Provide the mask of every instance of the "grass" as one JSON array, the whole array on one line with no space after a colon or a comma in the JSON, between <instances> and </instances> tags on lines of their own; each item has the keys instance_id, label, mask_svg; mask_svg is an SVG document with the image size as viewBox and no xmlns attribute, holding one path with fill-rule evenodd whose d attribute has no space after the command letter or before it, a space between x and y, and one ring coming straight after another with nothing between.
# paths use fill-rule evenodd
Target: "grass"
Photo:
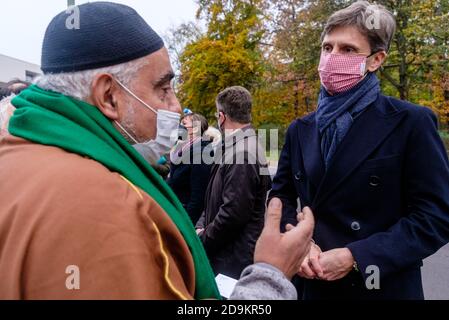
<instances>
[{"instance_id":1,"label":"grass","mask_svg":"<svg viewBox=\"0 0 449 320\"><path fill-rule=\"evenodd\" d=\"M439 131L439 133L445 145L446 149L448 152L449 154L449 132L447 131Z\"/></svg>"},{"instance_id":2,"label":"grass","mask_svg":"<svg viewBox=\"0 0 449 320\"><path fill-rule=\"evenodd\" d=\"M445 139L449 139L449 132L447 131L439 131L439 133L443 140Z\"/></svg>"},{"instance_id":3,"label":"grass","mask_svg":"<svg viewBox=\"0 0 449 320\"><path fill-rule=\"evenodd\" d=\"M278 150L272 150L270 151L266 151L265 156L266 154L266 158L269 164L269 166L277 166L280 154L280 151Z\"/></svg>"}]
</instances>

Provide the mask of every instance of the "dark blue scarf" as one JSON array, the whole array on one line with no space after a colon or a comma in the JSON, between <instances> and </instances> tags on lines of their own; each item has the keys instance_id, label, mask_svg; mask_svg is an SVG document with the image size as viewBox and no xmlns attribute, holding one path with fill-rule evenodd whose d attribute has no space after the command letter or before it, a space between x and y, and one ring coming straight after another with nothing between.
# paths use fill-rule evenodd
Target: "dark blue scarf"
<instances>
[{"instance_id":1,"label":"dark blue scarf","mask_svg":"<svg viewBox=\"0 0 449 320\"><path fill-rule=\"evenodd\" d=\"M379 81L374 73L369 73L356 87L346 92L332 96L322 87L319 96L318 106L316 114L316 119L317 125L321 138L321 150L326 169L327 169L338 147L350 129L355 118L377 99L380 93L380 88Z\"/></svg>"}]
</instances>

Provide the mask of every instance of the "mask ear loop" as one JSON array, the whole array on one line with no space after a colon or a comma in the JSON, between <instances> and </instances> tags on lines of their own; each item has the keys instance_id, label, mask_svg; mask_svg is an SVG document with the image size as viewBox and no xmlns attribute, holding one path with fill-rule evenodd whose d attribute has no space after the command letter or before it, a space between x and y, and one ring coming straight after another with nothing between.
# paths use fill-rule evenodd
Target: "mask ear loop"
<instances>
[{"instance_id":1,"label":"mask ear loop","mask_svg":"<svg viewBox=\"0 0 449 320\"><path fill-rule=\"evenodd\" d=\"M115 79L115 80L120 86L122 88L129 94L137 100L143 105L152 111L157 115L158 113L158 111L153 108L146 103L136 95L124 85L121 81L116 78ZM119 128L136 144L139 144L139 142L122 126L118 121L114 121Z\"/></svg>"},{"instance_id":2,"label":"mask ear loop","mask_svg":"<svg viewBox=\"0 0 449 320\"><path fill-rule=\"evenodd\" d=\"M224 112L220 111L219 113L222 113L224 118L224 120L220 125L219 121L218 123L219 119L217 121L218 126L221 131L224 124L227 119L226 118L226 114Z\"/></svg>"},{"instance_id":3,"label":"mask ear loop","mask_svg":"<svg viewBox=\"0 0 449 320\"><path fill-rule=\"evenodd\" d=\"M370 54L370 55L366 57L368 59L380 51L377 51Z\"/></svg>"},{"instance_id":4,"label":"mask ear loop","mask_svg":"<svg viewBox=\"0 0 449 320\"><path fill-rule=\"evenodd\" d=\"M150 106L141 99L130 90L117 79L115 79L118 84L129 94L137 100L146 107L152 111L156 114L158 114L158 111Z\"/></svg>"},{"instance_id":5,"label":"mask ear loop","mask_svg":"<svg viewBox=\"0 0 449 320\"><path fill-rule=\"evenodd\" d=\"M129 137L135 144L139 144L139 143L125 128L117 121L115 121L115 124Z\"/></svg>"},{"instance_id":6,"label":"mask ear loop","mask_svg":"<svg viewBox=\"0 0 449 320\"><path fill-rule=\"evenodd\" d=\"M377 53L379 53L381 50L377 51L376 51L370 54L370 55L366 57L366 61ZM365 74L363 74L364 78L370 71L366 70ZM383 67L381 65L379 69ZM366 62L365 63L365 68L366 66Z\"/></svg>"},{"instance_id":7,"label":"mask ear loop","mask_svg":"<svg viewBox=\"0 0 449 320\"><path fill-rule=\"evenodd\" d=\"M371 71L366 70L366 71L364 70L366 67L367 60L371 57L377 53L379 53L377 52L379 51L371 53L368 57L367 55L365 62L361 65L361 76L366 77L366 75Z\"/></svg>"}]
</instances>

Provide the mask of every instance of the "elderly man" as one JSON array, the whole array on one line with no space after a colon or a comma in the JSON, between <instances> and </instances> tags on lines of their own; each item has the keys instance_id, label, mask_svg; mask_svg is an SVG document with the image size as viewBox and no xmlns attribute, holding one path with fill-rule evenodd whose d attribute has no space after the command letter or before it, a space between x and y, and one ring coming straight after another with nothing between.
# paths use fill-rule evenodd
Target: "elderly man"
<instances>
[{"instance_id":1,"label":"elderly man","mask_svg":"<svg viewBox=\"0 0 449 320\"><path fill-rule=\"evenodd\" d=\"M436 117L429 109L382 95L375 73L385 61L395 29L395 18L384 7L361 1L333 14L329 19L322 35L322 49L319 70L322 85L317 111L292 123L288 131L271 195L282 198L284 205L284 223L295 223L297 197L303 205L311 206L316 216L315 243L298 272L305 279L302 290L304 299L423 299L423 293L420 269L423 259L432 254L449 241L449 165L446 151L438 134Z\"/></svg>"},{"instance_id":2,"label":"elderly man","mask_svg":"<svg viewBox=\"0 0 449 320\"><path fill-rule=\"evenodd\" d=\"M180 108L170 83L173 76L167 52L161 39L134 10L126 6L105 2L95 2L80 6L80 30L66 29L67 14L63 12L55 17L49 25L44 38L42 57L44 76L12 101L17 109L9 123L9 135L0 142L0 299L199 299L220 297L205 252L185 211L170 189L131 145L155 139L167 125L178 124ZM308 249L313 223L311 213L305 210L299 227L283 235L278 232L281 204L276 198L268 210L265 228L254 257L255 264L246 269L233 294L232 298L295 298L296 292L287 278L292 276ZM273 253L272 243L279 245L279 252Z\"/></svg>"}]
</instances>

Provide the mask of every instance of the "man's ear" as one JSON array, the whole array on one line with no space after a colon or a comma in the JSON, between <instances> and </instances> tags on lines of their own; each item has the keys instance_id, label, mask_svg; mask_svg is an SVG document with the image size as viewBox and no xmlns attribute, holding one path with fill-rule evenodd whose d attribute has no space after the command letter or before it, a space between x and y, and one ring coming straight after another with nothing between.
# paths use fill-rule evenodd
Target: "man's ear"
<instances>
[{"instance_id":1,"label":"man's ear","mask_svg":"<svg viewBox=\"0 0 449 320\"><path fill-rule=\"evenodd\" d=\"M371 58L371 62L368 67L368 71L373 72L377 71L382 65L386 59L388 55L384 50L379 52L378 52Z\"/></svg>"},{"instance_id":2,"label":"man's ear","mask_svg":"<svg viewBox=\"0 0 449 320\"><path fill-rule=\"evenodd\" d=\"M99 74L94 77L91 88L91 95L90 99L93 105L94 105L108 118L112 120L119 120L119 114L117 104L118 88L110 74Z\"/></svg>"}]
</instances>

